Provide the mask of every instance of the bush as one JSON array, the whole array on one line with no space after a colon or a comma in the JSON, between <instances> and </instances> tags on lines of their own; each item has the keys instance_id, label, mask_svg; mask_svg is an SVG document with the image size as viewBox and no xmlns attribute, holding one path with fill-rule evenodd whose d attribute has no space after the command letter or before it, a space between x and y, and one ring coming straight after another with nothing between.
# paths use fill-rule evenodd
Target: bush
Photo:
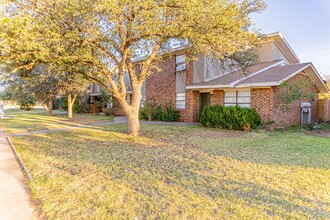
<instances>
[{"instance_id":1,"label":"bush","mask_svg":"<svg viewBox=\"0 0 330 220\"><path fill-rule=\"evenodd\" d=\"M27 111L32 109L36 104L36 100L34 96L25 96L27 97L22 97L18 102L18 103L20 107L20 109L22 109L27 110Z\"/></svg>"},{"instance_id":2,"label":"bush","mask_svg":"<svg viewBox=\"0 0 330 220\"><path fill-rule=\"evenodd\" d=\"M140 111L139 116L141 120L148 120L150 121L155 119L156 111L156 105L154 99L149 100L151 101L145 101L144 106L144 107L140 109Z\"/></svg>"},{"instance_id":3,"label":"bush","mask_svg":"<svg viewBox=\"0 0 330 220\"><path fill-rule=\"evenodd\" d=\"M67 111L68 107L68 103L67 98L66 96L61 96L63 97L58 98L56 102L57 102L58 109L62 109L66 111ZM55 106L56 108L56 103Z\"/></svg>"},{"instance_id":4,"label":"bush","mask_svg":"<svg viewBox=\"0 0 330 220\"><path fill-rule=\"evenodd\" d=\"M89 113L91 112L90 108L91 108L89 104L82 102L76 100L76 101L73 106L73 112L78 113Z\"/></svg>"},{"instance_id":5,"label":"bush","mask_svg":"<svg viewBox=\"0 0 330 220\"><path fill-rule=\"evenodd\" d=\"M160 121L173 122L178 120L180 116L180 111L174 108L172 104L173 103L167 103L164 107L162 106L156 106L153 101L150 101L145 103L145 107L140 109L140 113L139 115L141 120L155 120Z\"/></svg>"},{"instance_id":6,"label":"bush","mask_svg":"<svg viewBox=\"0 0 330 220\"><path fill-rule=\"evenodd\" d=\"M155 119L159 121L173 122L178 120L180 116L180 111L176 109L175 109L171 103L167 103L164 107L160 106L157 107L156 112Z\"/></svg>"},{"instance_id":7,"label":"bush","mask_svg":"<svg viewBox=\"0 0 330 220\"><path fill-rule=\"evenodd\" d=\"M218 105L213 105L211 106L205 106L201 112L200 121L203 126L207 127L211 127L227 129L234 130L242 130L246 131L257 128L261 123L261 119L259 115L255 109L243 108L238 106L234 106L226 107Z\"/></svg>"}]
</instances>

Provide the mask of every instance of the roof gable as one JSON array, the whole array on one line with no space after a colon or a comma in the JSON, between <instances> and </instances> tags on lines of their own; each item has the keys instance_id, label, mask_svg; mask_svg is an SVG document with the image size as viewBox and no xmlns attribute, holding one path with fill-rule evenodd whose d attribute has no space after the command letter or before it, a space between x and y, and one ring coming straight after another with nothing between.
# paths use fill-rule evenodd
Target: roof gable
<instances>
[{"instance_id":1,"label":"roof gable","mask_svg":"<svg viewBox=\"0 0 330 220\"><path fill-rule=\"evenodd\" d=\"M267 34L267 38L273 40L279 48L284 54L287 57L291 64L292 63L300 63L300 61L297 55L286 40L280 32L274 32L276 33Z\"/></svg>"}]
</instances>

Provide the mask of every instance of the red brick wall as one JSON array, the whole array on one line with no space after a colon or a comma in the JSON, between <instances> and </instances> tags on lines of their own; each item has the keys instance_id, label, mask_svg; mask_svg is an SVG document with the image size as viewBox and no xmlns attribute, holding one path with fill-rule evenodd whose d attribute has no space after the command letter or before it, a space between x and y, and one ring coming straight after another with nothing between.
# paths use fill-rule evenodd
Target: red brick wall
<instances>
[{"instance_id":1,"label":"red brick wall","mask_svg":"<svg viewBox=\"0 0 330 220\"><path fill-rule=\"evenodd\" d=\"M190 90L186 90L186 109L183 111L181 111L181 117L182 121L189 122L195 122L199 121L199 117L200 101L200 93L197 91Z\"/></svg>"},{"instance_id":2,"label":"red brick wall","mask_svg":"<svg viewBox=\"0 0 330 220\"><path fill-rule=\"evenodd\" d=\"M211 95L211 105L224 105L224 91L222 90L214 90L212 94Z\"/></svg>"},{"instance_id":3,"label":"red brick wall","mask_svg":"<svg viewBox=\"0 0 330 220\"><path fill-rule=\"evenodd\" d=\"M277 124L284 125L300 125L301 115L300 103L303 102L310 102L312 105L312 122L318 122L318 115L317 96L318 90L313 86L308 87L308 92L312 92L315 93L315 99L313 100L306 100L308 99L299 100L289 105L289 111L280 111L277 115L277 121L276 119ZM298 74L287 81L288 83L292 82L296 82L309 80L310 81L309 77L301 74ZM279 87L275 87L274 90L274 113L275 115L275 112L278 108L278 104L276 100L276 96L279 91Z\"/></svg>"},{"instance_id":4,"label":"red brick wall","mask_svg":"<svg viewBox=\"0 0 330 220\"><path fill-rule=\"evenodd\" d=\"M271 88L254 88L256 89L251 89L251 108L255 108L257 112L258 112L262 119L262 121L267 121L272 120L273 114L273 89Z\"/></svg>"},{"instance_id":5,"label":"red brick wall","mask_svg":"<svg viewBox=\"0 0 330 220\"><path fill-rule=\"evenodd\" d=\"M149 100L155 97L155 101L157 105L165 105L165 104L170 102L175 106L176 95L175 90L176 81L175 72L175 58L174 56L158 64L160 71L154 73L146 79L146 99Z\"/></svg>"},{"instance_id":6,"label":"red brick wall","mask_svg":"<svg viewBox=\"0 0 330 220\"><path fill-rule=\"evenodd\" d=\"M189 122L195 122L199 120L199 107L200 103L199 98L199 92L194 91L190 90L186 90L186 105L185 109L180 111L180 121ZM192 84L193 80L193 63L189 62L186 67L186 85Z\"/></svg>"},{"instance_id":7,"label":"red brick wall","mask_svg":"<svg viewBox=\"0 0 330 220\"><path fill-rule=\"evenodd\" d=\"M175 60L175 56L174 56L157 65L160 69L159 71L152 74L146 81L146 99L149 100L155 98L156 105L164 105L171 102L175 108L176 96L176 73L175 66L176 68ZM199 98L195 92L190 91L186 91L186 108L181 110L180 111L180 121L196 121L198 116L199 110L197 110L199 105ZM192 62L189 62L186 67L185 74L186 72L186 85L192 84L193 70L193 66ZM193 112L196 116L192 116Z\"/></svg>"}]
</instances>

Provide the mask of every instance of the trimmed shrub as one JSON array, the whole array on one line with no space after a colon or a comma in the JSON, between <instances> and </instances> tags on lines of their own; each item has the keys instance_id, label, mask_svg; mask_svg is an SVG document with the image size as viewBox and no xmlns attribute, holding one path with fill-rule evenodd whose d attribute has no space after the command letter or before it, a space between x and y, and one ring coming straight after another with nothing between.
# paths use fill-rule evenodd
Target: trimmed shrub
<instances>
[{"instance_id":1,"label":"trimmed shrub","mask_svg":"<svg viewBox=\"0 0 330 220\"><path fill-rule=\"evenodd\" d=\"M203 126L208 127L220 128L232 130L242 130L246 131L257 128L261 123L261 119L259 115L255 109L243 108L238 106L234 106L226 107L218 105L213 105L209 106L205 106L201 112L200 121Z\"/></svg>"}]
</instances>

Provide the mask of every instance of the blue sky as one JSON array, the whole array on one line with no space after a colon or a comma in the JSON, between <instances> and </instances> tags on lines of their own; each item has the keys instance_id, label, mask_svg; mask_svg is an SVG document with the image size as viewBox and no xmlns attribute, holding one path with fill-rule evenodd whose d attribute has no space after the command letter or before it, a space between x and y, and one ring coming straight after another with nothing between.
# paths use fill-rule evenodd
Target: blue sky
<instances>
[{"instance_id":1,"label":"blue sky","mask_svg":"<svg viewBox=\"0 0 330 220\"><path fill-rule=\"evenodd\" d=\"M330 0L264 0L268 6L261 14L254 14L252 18L256 28L261 29L260 31L265 34L280 31L297 54L301 61L302 62L312 62L323 77L325 75L330 77Z\"/></svg>"}]
</instances>

